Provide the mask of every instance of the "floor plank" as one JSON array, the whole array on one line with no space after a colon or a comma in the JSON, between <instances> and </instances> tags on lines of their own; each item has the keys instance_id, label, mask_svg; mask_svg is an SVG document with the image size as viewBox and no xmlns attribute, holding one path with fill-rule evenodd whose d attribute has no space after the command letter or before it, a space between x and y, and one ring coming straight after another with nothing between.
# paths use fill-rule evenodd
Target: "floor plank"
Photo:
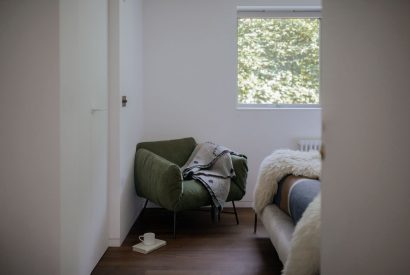
<instances>
[{"instance_id":1,"label":"floor plank","mask_svg":"<svg viewBox=\"0 0 410 275\"><path fill-rule=\"evenodd\" d=\"M121 247L108 249L91 274L134 274L157 275L186 275L194 274L203 275L242 274L247 275L258 274L280 274L282 265L261 223L258 224L258 234L253 234L253 225L254 215L251 208L238 208L238 212L240 224L236 225L235 216L224 212L219 223L212 223L209 211L185 211L177 215L177 239L172 239L172 212L156 208L148 208L136 222ZM167 245L148 254L142 254L132 251L132 245L139 243L138 236L146 232L154 232L157 238L167 240Z\"/></svg>"}]
</instances>

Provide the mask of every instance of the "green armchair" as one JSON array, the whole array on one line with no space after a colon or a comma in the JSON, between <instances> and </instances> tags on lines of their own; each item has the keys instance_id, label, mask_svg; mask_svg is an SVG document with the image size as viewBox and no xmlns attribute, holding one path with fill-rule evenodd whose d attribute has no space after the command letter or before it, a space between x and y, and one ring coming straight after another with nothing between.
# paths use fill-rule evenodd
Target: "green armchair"
<instances>
[{"instance_id":1,"label":"green armchair","mask_svg":"<svg viewBox=\"0 0 410 275\"><path fill-rule=\"evenodd\" d=\"M177 212L185 210L197 209L201 207L211 205L211 199L206 189L201 183L194 180L183 180L180 169L186 162L197 144L193 137L180 139L149 142L143 142L138 144L136 150L134 173L135 173L135 185L137 194L141 197L146 198L144 209L149 201L153 202L158 205L174 213L173 235L175 239L176 227L176 216ZM232 201L237 224L239 224L238 218L234 202L242 199L245 194L246 186L247 171L248 171L246 158L240 156L232 155L232 161L236 176L231 179L230 190L226 201Z\"/></svg>"}]
</instances>

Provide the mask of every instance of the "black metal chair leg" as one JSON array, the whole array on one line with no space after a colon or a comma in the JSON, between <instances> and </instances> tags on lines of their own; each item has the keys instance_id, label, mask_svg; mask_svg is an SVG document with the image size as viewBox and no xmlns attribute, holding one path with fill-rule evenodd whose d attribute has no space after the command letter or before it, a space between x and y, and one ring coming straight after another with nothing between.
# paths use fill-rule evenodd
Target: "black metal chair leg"
<instances>
[{"instance_id":1,"label":"black metal chair leg","mask_svg":"<svg viewBox=\"0 0 410 275\"><path fill-rule=\"evenodd\" d=\"M236 220L237 224L238 225L239 225L239 221L236 209L234 202L233 200L232 203L233 207Z\"/></svg>"},{"instance_id":2,"label":"black metal chair leg","mask_svg":"<svg viewBox=\"0 0 410 275\"><path fill-rule=\"evenodd\" d=\"M142 217L144 212L145 212L145 210L149 200L147 198L144 205L144 206L140 213L139 217Z\"/></svg>"},{"instance_id":3,"label":"black metal chair leg","mask_svg":"<svg viewBox=\"0 0 410 275\"><path fill-rule=\"evenodd\" d=\"M255 212L254 219L254 232L256 235L257 227L257 215Z\"/></svg>"},{"instance_id":4,"label":"black metal chair leg","mask_svg":"<svg viewBox=\"0 0 410 275\"><path fill-rule=\"evenodd\" d=\"M173 238L176 239L176 211L172 212L174 213L173 218Z\"/></svg>"}]
</instances>

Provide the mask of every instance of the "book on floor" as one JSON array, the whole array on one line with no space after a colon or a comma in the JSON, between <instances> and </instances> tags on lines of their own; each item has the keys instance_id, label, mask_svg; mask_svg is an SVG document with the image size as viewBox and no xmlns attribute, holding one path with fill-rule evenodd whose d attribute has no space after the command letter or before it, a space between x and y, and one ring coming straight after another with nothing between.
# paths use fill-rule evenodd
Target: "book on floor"
<instances>
[{"instance_id":1,"label":"book on floor","mask_svg":"<svg viewBox=\"0 0 410 275\"><path fill-rule=\"evenodd\" d=\"M144 245L143 242L141 242L137 244L132 247L134 252L135 251L141 253L146 254L161 247L166 245L166 241L158 239L155 239L155 243L152 245Z\"/></svg>"}]
</instances>

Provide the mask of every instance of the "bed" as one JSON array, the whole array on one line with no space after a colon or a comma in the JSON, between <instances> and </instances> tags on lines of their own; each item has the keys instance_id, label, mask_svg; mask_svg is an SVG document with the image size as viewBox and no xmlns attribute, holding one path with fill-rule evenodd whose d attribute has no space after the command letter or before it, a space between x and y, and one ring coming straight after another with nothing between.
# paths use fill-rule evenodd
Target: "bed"
<instances>
[{"instance_id":1,"label":"bed","mask_svg":"<svg viewBox=\"0 0 410 275\"><path fill-rule=\"evenodd\" d=\"M304 152L289 150L277 150L263 160L261 164L255 189L253 206L255 213L262 222L284 266L283 274L289 275L298 274L319 274L320 256L320 184L317 192L311 196L314 201L304 202L306 208L294 218L290 210L286 211L281 203L280 195L284 194L282 198L286 201L287 193L282 191L290 186L283 188L285 182L293 177L297 179L306 178L310 180L318 182L321 167L320 154L316 151ZM255 233L257 219L255 215ZM307 193L302 190L302 194Z\"/></svg>"}]
</instances>

